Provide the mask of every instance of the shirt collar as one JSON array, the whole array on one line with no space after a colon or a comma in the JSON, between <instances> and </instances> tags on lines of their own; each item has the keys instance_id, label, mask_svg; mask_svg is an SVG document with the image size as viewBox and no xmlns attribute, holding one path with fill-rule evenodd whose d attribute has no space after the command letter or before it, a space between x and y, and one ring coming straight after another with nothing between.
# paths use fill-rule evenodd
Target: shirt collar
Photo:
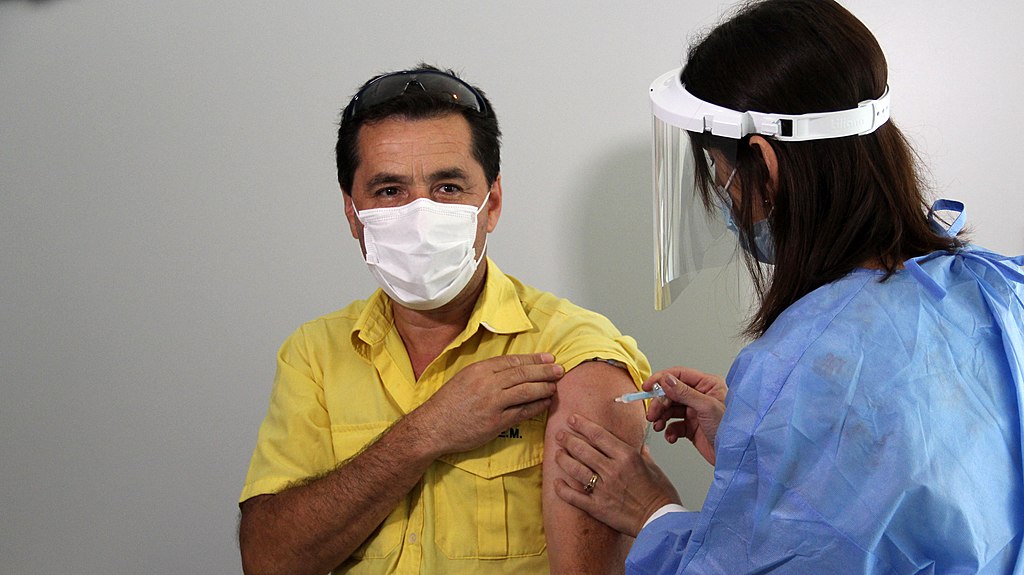
<instances>
[{"instance_id":1,"label":"shirt collar","mask_svg":"<svg viewBox=\"0 0 1024 575\"><path fill-rule=\"evenodd\" d=\"M484 288L479 297L466 327L454 343L459 344L481 328L496 334L512 334L530 330L534 326L528 317L512 280L502 272L494 262L486 257L487 271ZM372 346L382 341L393 327L392 303L390 298L379 288L368 300L361 314L353 326L351 334L353 344L359 350L358 342Z\"/></svg>"},{"instance_id":2,"label":"shirt collar","mask_svg":"<svg viewBox=\"0 0 1024 575\"><path fill-rule=\"evenodd\" d=\"M496 334L510 334L522 332L531 329L533 325L526 313L513 281L507 276L488 258L488 272L484 288L467 325L467 332L474 333L480 326Z\"/></svg>"}]
</instances>

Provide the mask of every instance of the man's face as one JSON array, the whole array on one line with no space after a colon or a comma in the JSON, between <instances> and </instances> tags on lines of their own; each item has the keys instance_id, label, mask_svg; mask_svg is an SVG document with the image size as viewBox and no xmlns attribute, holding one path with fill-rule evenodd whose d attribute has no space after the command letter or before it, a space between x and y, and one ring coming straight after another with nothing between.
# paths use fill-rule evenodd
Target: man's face
<instances>
[{"instance_id":1,"label":"man's face","mask_svg":"<svg viewBox=\"0 0 1024 575\"><path fill-rule=\"evenodd\" d=\"M480 207L488 195L488 186L483 168L472 155L472 137L468 122L458 113L439 118L415 120L392 118L361 126L357 144L359 164L354 173L351 195L345 195L345 210L353 237L359 240L365 256L362 226L352 208L360 210L401 206L420 198L427 198L440 203L458 203ZM500 176L491 187L487 205L479 212L476 245L478 258L483 248L486 235L496 227L501 207Z\"/></svg>"}]
</instances>

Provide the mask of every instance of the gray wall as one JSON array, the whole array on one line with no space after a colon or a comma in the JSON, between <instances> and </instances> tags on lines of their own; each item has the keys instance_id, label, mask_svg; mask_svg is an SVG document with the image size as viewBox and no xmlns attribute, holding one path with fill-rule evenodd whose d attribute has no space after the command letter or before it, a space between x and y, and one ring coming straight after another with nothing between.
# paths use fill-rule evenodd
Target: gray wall
<instances>
[{"instance_id":1,"label":"gray wall","mask_svg":"<svg viewBox=\"0 0 1024 575\"><path fill-rule=\"evenodd\" d=\"M457 68L491 95L503 123L505 209L489 251L507 272L605 313L638 339L656 368L679 364L724 372L741 342L732 337L746 308L747 286L736 269L700 278L687 300L662 313L653 312L648 84L657 74L680 64L691 32L714 22L725 5L717 1L567 2L276 2L0 0L0 573L238 573L235 538L238 495L270 388L277 346L298 324L365 295L374 287L348 234L333 171L333 140L338 111L358 84L373 73L427 61ZM978 242L1005 252L1024 253L1023 197L1016 181L1024 48L1017 28L1024 15L1021 3L849 0L846 4L874 30L889 56L894 115L930 164L938 193L967 201ZM652 436L656 457L676 479L686 504L700 506L711 472L686 444L673 447Z\"/></svg>"}]
</instances>

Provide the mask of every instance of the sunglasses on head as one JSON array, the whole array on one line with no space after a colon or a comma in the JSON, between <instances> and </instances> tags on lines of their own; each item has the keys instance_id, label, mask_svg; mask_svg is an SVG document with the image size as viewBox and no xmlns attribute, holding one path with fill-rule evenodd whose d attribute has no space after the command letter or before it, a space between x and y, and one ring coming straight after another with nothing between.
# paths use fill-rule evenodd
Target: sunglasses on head
<instances>
[{"instance_id":1,"label":"sunglasses on head","mask_svg":"<svg viewBox=\"0 0 1024 575\"><path fill-rule=\"evenodd\" d=\"M344 113L344 119L349 120L361 112L411 91L417 90L426 93L443 95L449 97L451 102L474 110L482 114L486 113L487 107L482 95L475 89L459 79L441 71L422 70L399 72L379 76L371 81L352 98Z\"/></svg>"}]
</instances>

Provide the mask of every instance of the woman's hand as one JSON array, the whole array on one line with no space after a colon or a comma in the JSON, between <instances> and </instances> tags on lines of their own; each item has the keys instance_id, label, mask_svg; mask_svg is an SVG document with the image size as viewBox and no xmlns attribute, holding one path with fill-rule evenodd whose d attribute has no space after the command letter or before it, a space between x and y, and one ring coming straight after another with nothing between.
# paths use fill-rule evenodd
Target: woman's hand
<instances>
[{"instance_id":1,"label":"woman's hand","mask_svg":"<svg viewBox=\"0 0 1024 575\"><path fill-rule=\"evenodd\" d=\"M573 433L561 432L555 439L562 448L556 455L556 462L574 481L572 485L560 479L556 481L555 490L560 498L616 530L635 538L646 521L657 510L669 503L680 503L679 497L670 480L654 462L645 445L640 450L622 441L598 424L580 415L572 415L567 422Z\"/></svg>"},{"instance_id":2,"label":"woman's hand","mask_svg":"<svg viewBox=\"0 0 1024 575\"><path fill-rule=\"evenodd\" d=\"M704 458L714 466L715 460L715 440L718 428L725 411L724 403L728 388L723 378L685 367L673 367L654 374L643 383L643 389L650 391L657 382L665 392L665 396L652 400L647 412L647 420L653 422L654 431L662 432L669 443L675 443L680 436L690 440Z\"/></svg>"}]
</instances>

